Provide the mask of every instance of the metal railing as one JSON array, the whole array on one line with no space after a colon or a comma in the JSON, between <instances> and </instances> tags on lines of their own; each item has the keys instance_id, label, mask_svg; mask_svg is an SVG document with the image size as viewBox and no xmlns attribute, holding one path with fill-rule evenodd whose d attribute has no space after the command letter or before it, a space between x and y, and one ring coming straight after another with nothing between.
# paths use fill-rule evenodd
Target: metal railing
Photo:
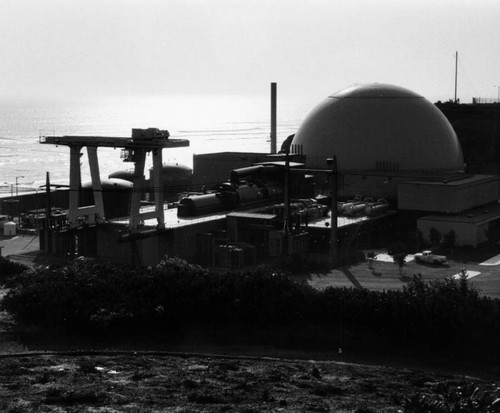
<instances>
[{"instance_id":1,"label":"metal railing","mask_svg":"<svg viewBox=\"0 0 500 413\"><path fill-rule=\"evenodd\" d=\"M498 104L500 103L500 99L496 98L489 98L477 97L473 97L472 100L473 104Z\"/></svg>"}]
</instances>

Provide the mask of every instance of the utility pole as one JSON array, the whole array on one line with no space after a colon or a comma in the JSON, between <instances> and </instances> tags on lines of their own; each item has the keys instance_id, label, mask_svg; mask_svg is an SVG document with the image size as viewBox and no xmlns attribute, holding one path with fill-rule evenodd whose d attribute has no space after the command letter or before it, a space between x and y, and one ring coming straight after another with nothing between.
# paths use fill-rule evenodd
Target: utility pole
<instances>
[{"instance_id":1,"label":"utility pole","mask_svg":"<svg viewBox=\"0 0 500 413\"><path fill-rule=\"evenodd\" d=\"M51 211L52 207L51 203L50 184L50 175L48 171L46 173L46 228L44 232L46 243L46 249L48 253L52 253L52 247L51 226Z\"/></svg>"},{"instance_id":2,"label":"utility pole","mask_svg":"<svg viewBox=\"0 0 500 413\"><path fill-rule=\"evenodd\" d=\"M289 247L290 225L290 174L289 155L289 151L287 148L285 155L284 185L284 247L284 255L287 256L289 255Z\"/></svg>"},{"instance_id":3,"label":"utility pole","mask_svg":"<svg viewBox=\"0 0 500 413\"><path fill-rule=\"evenodd\" d=\"M327 158L327 164L331 166L331 231L330 235L329 256L334 262L338 259L338 235L337 212L337 176L338 172L337 167L337 159L334 154L333 158Z\"/></svg>"}]
</instances>

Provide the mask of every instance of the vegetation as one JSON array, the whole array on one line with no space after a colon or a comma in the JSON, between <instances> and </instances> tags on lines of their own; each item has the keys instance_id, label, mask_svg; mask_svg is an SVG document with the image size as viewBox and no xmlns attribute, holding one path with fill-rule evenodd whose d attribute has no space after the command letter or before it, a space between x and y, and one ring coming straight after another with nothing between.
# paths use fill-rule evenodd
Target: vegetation
<instances>
[{"instance_id":1,"label":"vegetation","mask_svg":"<svg viewBox=\"0 0 500 413\"><path fill-rule=\"evenodd\" d=\"M41 267L23 272L13 279L12 286L1 305L20 321L57 329L112 332L137 330L164 331L195 325L218 327L253 327L254 331L290 326L302 326L293 329L295 335L305 334L306 329L317 327L319 337L342 326L343 335L367 331L392 343L418 345L435 354L471 354L475 349L480 354L497 357L500 343L500 301L482 297L472 283L464 276L457 281L451 278L425 283L418 274L400 291L372 291L349 288L330 288L320 291L294 281L285 273L262 268L236 273L216 273L177 259L166 259L153 268L130 269L94 262L76 261L66 266Z\"/></svg>"},{"instance_id":2,"label":"vegetation","mask_svg":"<svg viewBox=\"0 0 500 413\"><path fill-rule=\"evenodd\" d=\"M28 269L28 267L22 264L17 263L10 260L4 257L0 256L0 284L6 283L10 277L19 274Z\"/></svg>"},{"instance_id":3,"label":"vegetation","mask_svg":"<svg viewBox=\"0 0 500 413\"><path fill-rule=\"evenodd\" d=\"M55 353L15 355L3 357L0 378L3 387L0 402L0 411L7 413L26 412L157 412L285 412L420 413L484 412L491 413L500 412L500 389L488 379L483 379L452 375L445 373L349 363L319 362L294 358L229 358L225 356L190 354L169 355L146 352L125 353L121 351L114 354L75 354Z\"/></svg>"},{"instance_id":4,"label":"vegetation","mask_svg":"<svg viewBox=\"0 0 500 413\"><path fill-rule=\"evenodd\" d=\"M434 246L438 246L441 244L443 237L441 233L441 232L434 228L431 228L429 233L429 237L430 243Z\"/></svg>"},{"instance_id":5,"label":"vegetation","mask_svg":"<svg viewBox=\"0 0 500 413\"><path fill-rule=\"evenodd\" d=\"M470 413L479 412L500 412L500 389L495 385L477 385L472 382L455 384L446 381L437 383L434 393L428 394L420 392L404 399L403 404L405 413L431 412L440 413L453 413L466 412Z\"/></svg>"}]
</instances>

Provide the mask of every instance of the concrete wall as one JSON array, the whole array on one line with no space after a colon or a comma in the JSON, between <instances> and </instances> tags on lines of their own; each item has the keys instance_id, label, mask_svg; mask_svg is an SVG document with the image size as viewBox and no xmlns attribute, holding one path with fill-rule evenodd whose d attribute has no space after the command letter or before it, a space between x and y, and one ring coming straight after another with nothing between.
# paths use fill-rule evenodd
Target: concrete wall
<instances>
[{"instance_id":1,"label":"concrete wall","mask_svg":"<svg viewBox=\"0 0 500 413\"><path fill-rule=\"evenodd\" d=\"M456 233L456 246L467 245L471 245L475 247L478 244L476 227L471 224L460 224L442 221L419 219L417 223L417 228L422 232L424 240L430 243L430 233L432 228L440 232L443 237L452 230Z\"/></svg>"},{"instance_id":2,"label":"concrete wall","mask_svg":"<svg viewBox=\"0 0 500 413\"><path fill-rule=\"evenodd\" d=\"M456 233L456 246L470 246L477 247L478 245L487 241L487 237L486 232L489 226L489 223L476 224L472 222L463 222L441 221L434 219L425 219L425 217L417 220L417 227L422 233L424 239L428 242L430 242L430 232L432 228L440 232L443 238L452 230Z\"/></svg>"},{"instance_id":3,"label":"concrete wall","mask_svg":"<svg viewBox=\"0 0 500 413\"><path fill-rule=\"evenodd\" d=\"M285 154L280 154L272 155L264 153L240 152L221 152L219 153L214 153L194 155L193 160L193 186L196 187L204 185L209 186L228 181L230 177L230 172L235 169L251 166L257 163L276 161L285 161ZM304 157L299 155L290 155L290 162L304 162Z\"/></svg>"},{"instance_id":4,"label":"concrete wall","mask_svg":"<svg viewBox=\"0 0 500 413\"><path fill-rule=\"evenodd\" d=\"M256 163L265 161L267 154L255 153L231 152L224 152L222 153L217 153L194 155L193 160L193 186L198 186L205 185L209 186L229 180L231 170L244 167L250 166Z\"/></svg>"},{"instance_id":5,"label":"concrete wall","mask_svg":"<svg viewBox=\"0 0 500 413\"><path fill-rule=\"evenodd\" d=\"M148 266L158 264L165 256L181 258L193 263L203 263L203 254L204 248L202 235L214 231L225 230L225 218L218 220L209 221L159 232L152 232L148 236L140 235L130 238L121 238L125 234L124 227L115 225L103 225L98 227L97 242L97 257L116 263L120 263L132 265L136 264Z\"/></svg>"},{"instance_id":6,"label":"concrete wall","mask_svg":"<svg viewBox=\"0 0 500 413\"><path fill-rule=\"evenodd\" d=\"M366 171L366 175L350 175L348 171L344 174L340 173L339 191L339 195L341 198L350 199L357 195L364 197L382 198L395 200L397 195L397 186L398 182L401 182L402 178L386 176L382 176L370 175L370 171ZM330 190L328 184L323 183L321 192L329 192ZM318 182L316 187L319 189Z\"/></svg>"},{"instance_id":7,"label":"concrete wall","mask_svg":"<svg viewBox=\"0 0 500 413\"><path fill-rule=\"evenodd\" d=\"M454 213L459 213L466 210L497 201L499 197L498 184L498 177L489 176L484 176L484 179L466 180L452 183L438 182L411 182L403 183L398 185L398 209L433 212Z\"/></svg>"}]
</instances>

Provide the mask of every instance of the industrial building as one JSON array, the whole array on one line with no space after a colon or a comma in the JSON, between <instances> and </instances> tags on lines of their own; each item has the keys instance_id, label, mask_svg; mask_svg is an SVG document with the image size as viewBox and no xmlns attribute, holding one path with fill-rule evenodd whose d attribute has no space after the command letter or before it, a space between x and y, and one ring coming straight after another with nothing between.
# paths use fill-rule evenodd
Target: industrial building
<instances>
[{"instance_id":1,"label":"industrial building","mask_svg":"<svg viewBox=\"0 0 500 413\"><path fill-rule=\"evenodd\" d=\"M190 144L185 141L170 138L167 131L133 129L131 138L48 137L42 142L70 146L71 170L68 221L67 227L48 225L42 230L41 247L54 253L68 252L94 256L120 263L153 265L166 256L178 256L200 264L225 268L237 268L277 257L314 251L337 255L338 242L346 247L367 228L372 232L383 232L388 221L395 225L396 211L410 212L415 226L429 242L432 230L443 235L453 231L456 245L479 245L497 229L500 218L498 175L468 175L459 141L450 123L438 108L422 96L401 87L378 83L352 86L328 97L317 105L305 118L295 135L288 140L282 153L256 153L226 152L194 156L192 171L163 168L161 152ZM108 182L99 179L96 147L103 146L124 147L124 159L134 163L134 173L111 175ZM165 182L178 171L181 182L191 190L175 205L164 202ZM87 199L79 186L79 160L82 147L88 148L92 179L86 190L94 196ZM144 155L150 151L153 155L154 165L148 181L144 175ZM337 160L334 168L326 161L333 156Z\"/></svg>"},{"instance_id":2,"label":"industrial building","mask_svg":"<svg viewBox=\"0 0 500 413\"><path fill-rule=\"evenodd\" d=\"M414 211L418 214L417 227L428 242L431 227L444 234L452 230L456 233L456 245L477 245L485 240L484 232L495 226L500 216L496 207L499 197L498 190L499 180L497 175L476 175L466 174L461 147L454 129L440 110L425 98L404 88L383 84L354 85L330 96L313 109L303 122L292 141L291 151L306 155L308 167L321 167L325 161L325 154L336 154L341 178L339 196L382 196L396 203L398 210ZM483 213L482 220L475 220L467 225L463 225L463 218L474 214L478 210L489 210L488 219Z\"/></svg>"}]
</instances>

